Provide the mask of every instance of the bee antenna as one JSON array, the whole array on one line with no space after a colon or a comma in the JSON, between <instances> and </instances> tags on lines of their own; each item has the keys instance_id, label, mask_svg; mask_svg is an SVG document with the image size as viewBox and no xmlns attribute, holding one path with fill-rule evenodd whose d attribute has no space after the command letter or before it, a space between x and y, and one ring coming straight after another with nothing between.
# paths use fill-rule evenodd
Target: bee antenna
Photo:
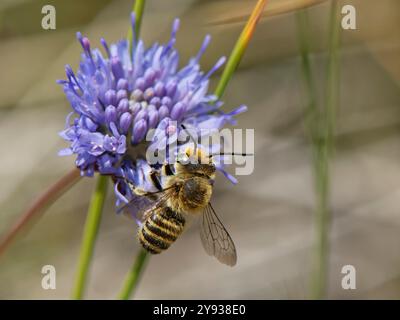
<instances>
[{"instance_id":1,"label":"bee antenna","mask_svg":"<svg viewBox=\"0 0 400 320\"><path fill-rule=\"evenodd\" d=\"M183 129L189 136L193 142L194 144L194 154L196 154L197 150L197 142L187 129L185 125L181 124L181 126Z\"/></svg>"},{"instance_id":2,"label":"bee antenna","mask_svg":"<svg viewBox=\"0 0 400 320\"><path fill-rule=\"evenodd\" d=\"M235 155L242 156L254 156L254 154L252 153L236 153L232 152L230 153L218 153L210 155L210 158L217 155L221 155L222 156L226 155L237 156Z\"/></svg>"}]
</instances>

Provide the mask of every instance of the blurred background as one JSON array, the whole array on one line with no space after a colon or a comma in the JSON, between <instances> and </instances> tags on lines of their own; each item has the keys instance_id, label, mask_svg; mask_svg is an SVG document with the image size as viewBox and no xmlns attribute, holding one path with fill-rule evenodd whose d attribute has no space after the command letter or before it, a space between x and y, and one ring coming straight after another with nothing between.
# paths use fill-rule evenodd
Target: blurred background
<instances>
[{"instance_id":1,"label":"blurred background","mask_svg":"<svg viewBox=\"0 0 400 320\"><path fill-rule=\"evenodd\" d=\"M250 176L240 176L238 185L234 186L221 176L217 181L213 198L214 206L235 241L238 253L238 264L231 269L206 255L200 243L198 226L194 223L176 244L163 254L150 259L136 294L139 299L301 299L310 297L316 236L315 210L318 194L314 186L312 148L304 123L307 100L299 50L299 28L296 9L307 7L310 30L311 58L318 102L324 103L330 1L270 0L239 69L229 85L224 98L226 111L245 103L250 110L239 117L239 127L255 129L255 172ZM339 0L339 7L350 3L356 8L357 30L341 30L340 65L340 91L335 130L335 151L330 161L330 215L326 298L375 298L398 299L400 295L400 90L400 2L396 0ZM72 168L74 157L57 157L58 150L67 146L57 133L64 128L65 117L70 107L55 79L64 79L64 65L68 63L76 70L81 49L74 35L79 30L90 38L92 47L100 47L100 36L110 43L126 36L133 0L91 0L83 1L1 0L0 5L0 184L0 236L4 234L33 200L50 185ZM89 197L94 186L94 179L84 178L56 202L34 226L14 243L0 259L0 299L66 299L70 297ZM183 64L197 51L206 33L212 34L212 42L202 61L203 69L209 69L220 55L228 55L256 1L222 0L147 0L141 34L147 44L168 39L173 18L181 17L181 24L177 44ZM132 222L114 212L114 194L110 188L98 238L86 298L114 300L139 248L136 238L136 227ZM41 267L48 264L56 266L57 290L42 290ZM342 265L354 265L357 273L356 290L342 290ZM56 7L56 30L43 30L41 9L46 3Z\"/></svg>"}]
</instances>

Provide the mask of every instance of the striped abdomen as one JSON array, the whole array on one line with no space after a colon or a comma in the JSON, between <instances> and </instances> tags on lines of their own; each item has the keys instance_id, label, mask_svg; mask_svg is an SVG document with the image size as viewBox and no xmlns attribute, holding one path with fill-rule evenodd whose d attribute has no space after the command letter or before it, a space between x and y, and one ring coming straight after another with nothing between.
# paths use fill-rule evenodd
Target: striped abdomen
<instances>
[{"instance_id":1,"label":"striped abdomen","mask_svg":"<svg viewBox=\"0 0 400 320\"><path fill-rule=\"evenodd\" d=\"M174 212L169 207L165 207L160 209L148 218L139 229L138 237L140 242L144 249L153 254L157 254L169 248L169 247L179 236L183 231L185 223L184 217L179 214Z\"/></svg>"}]
</instances>

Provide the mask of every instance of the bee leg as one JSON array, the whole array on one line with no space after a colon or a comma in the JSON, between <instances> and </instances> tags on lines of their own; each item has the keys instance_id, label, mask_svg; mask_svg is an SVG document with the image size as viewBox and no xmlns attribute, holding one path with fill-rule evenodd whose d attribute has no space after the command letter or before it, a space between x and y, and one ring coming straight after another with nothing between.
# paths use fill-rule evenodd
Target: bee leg
<instances>
[{"instance_id":1,"label":"bee leg","mask_svg":"<svg viewBox=\"0 0 400 320\"><path fill-rule=\"evenodd\" d=\"M161 191L163 189L161 183L159 174L156 170L152 170L150 173L150 178L153 184L158 191Z\"/></svg>"}]
</instances>

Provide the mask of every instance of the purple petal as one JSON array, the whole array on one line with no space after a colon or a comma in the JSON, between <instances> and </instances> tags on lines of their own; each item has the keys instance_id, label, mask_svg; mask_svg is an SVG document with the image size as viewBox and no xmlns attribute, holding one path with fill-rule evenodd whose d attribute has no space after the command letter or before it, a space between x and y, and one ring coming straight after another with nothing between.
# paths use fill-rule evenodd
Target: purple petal
<instances>
[{"instance_id":1,"label":"purple petal","mask_svg":"<svg viewBox=\"0 0 400 320\"><path fill-rule=\"evenodd\" d=\"M72 152L71 148L67 148L60 150L58 153L59 156L68 156L73 154L73 150Z\"/></svg>"},{"instance_id":2,"label":"purple petal","mask_svg":"<svg viewBox=\"0 0 400 320\"><path fill-rule=\"evenodd\" d=\"M148 128L155 128L158 122L158 112L156 111L151 110L150 112L149 110L148 124Z\"/></svg>"},{"instance_id":3,"label":"purple petal","mask_svg":"<svg viewBox=\"0 0 400 320\"><path fill-rule=\"evenodd\" d=\"M112 57L111 60L111 68L114 75L117 80L124 77L124 71L121 63L118 57Z\"/></svg>"},{"instance_id":4,"label":"purple petal","mask_svg":"<svg viewBox=\"0 0 400 320\"><path fill-rule=\"evenodd\" d=\"M107 105L114 105L115 107L117 99L116 98L116 94L115 90L109 89L105 94L105 101Z\"/></svg>"},{"instance_id":5,"label":"purple petal","mask_svg":"<svg viewBox=\"0 0 400 320\"><path fill-rule=\"evenodd\" d=\"M117 89L120 90L128 90L128 81L125 79L119 79L117 83Z\"/></svg>"},{"instance_id":6,"label":"purple petal","mask_svg":"<svg viewBox=\"0 0 400 320\"><path fill-rule=\"evenodd\" d=\"M123 100L119 101L117 109L119 115L120 114L130 111L129 110L129 103L128 99L121 99Z\"/></svg>"},{"instance_id":7,"label":"purple petal","mask_svg":"<svg viewBox=\"0 0 400 320\"><path fill-rule=\"evenodd\" d=\"M179 102L175 104L171 111L171 119L176 120L180 120L183 115L186 109L186 107L183 103Z\"/></svg>"},{"instance_id":8,"label":"purple petal","mask_svg":"<svg viewBox=\"0 0 400 320\"><path fill-rule=\"evenodd\" d=\"M137 122L136 122L133 128L132 142L134 143L138 143L139 142L145 137L147 130L147 124L145 120L143 119L141 119Z\"/></svg>"},{"instance_id":9,"label":"purple petal","mask_svg":"<svg viewBox=\"0 0 400 320\"><path fill-rule=\"evenodd\" d=\"M158 111L159 115L159 120L161 120L168 116L169 115L169 111L168 106L167 108L164 104L163 107L162 105Z\"/></svg>"},{"instance_id":10,"label":"purple petal","mask_svg":"<svg viewBox=\"0 0 400 320\"><path fill-rule=\"evenodd\" d=\"M115 123L117 119L117 111L115 107L111 105L110 105L106 108L105 113L105 119L108 124L111 124L109 123L113 122Z\"/></svg>"},{"instance_id":11,"label":"purple petal","mask_svg":"<svg viewBox=\"0 0 400 320\"><path fill-rule=\"evenodd\" d=\"M127 133L129 128L132 123L132 116L130 113L126 112L122 114L120 118L120 124L119 122L121 132L124 134L126 134Z\"/></svg>"}]
</instances>

